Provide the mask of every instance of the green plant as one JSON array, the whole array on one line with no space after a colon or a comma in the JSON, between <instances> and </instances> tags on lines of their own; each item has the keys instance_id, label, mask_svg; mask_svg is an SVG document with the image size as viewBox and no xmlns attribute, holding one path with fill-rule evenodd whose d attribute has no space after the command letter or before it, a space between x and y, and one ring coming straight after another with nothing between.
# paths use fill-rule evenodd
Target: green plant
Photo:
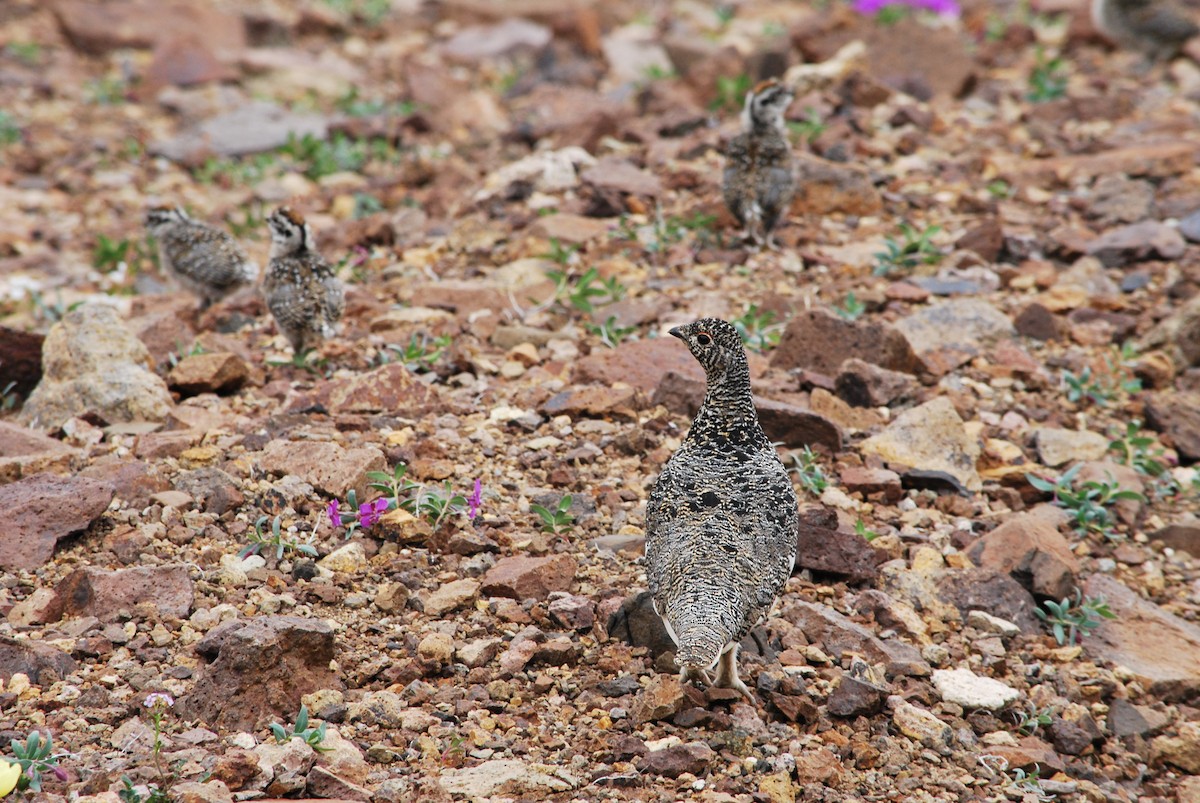
<instances>
[{"instance_id":1,"label":"green plant","mask_svg":"<svg viewBox=\"0 0 1200 803\"><path fill-rule=\"evenodd\" d=\"M875 253L877 261L873 274L879 276L885 276L897 270L910 270L922 264L934 264L941 260L944 255L932 242L931 238L942 229L937 225L930 226L919 232L907 222L901 222L900 227L902 242L890 236L885 239L885 251Z\"/></svg>"},{"instance_id":2,"label":"green plant","mask_svg":"<svg viewBox=\"0 0 1200 803\"><path fill-rule=\"evenodd\" d=\"M814 142L827 128L818 111L812 107L806 107L803 120L797 121L788 121L787 126L790 132L800 139L810 144Z\"/></svg>"},{"instance_id":3,"label":"green plant","mask_svg":"<svg viewBox=\"0 0 1200 803\"><path fill-rule=\"evenodd\" d=\"M810 447L806 446L799 452L792 452L792 458L795 465L791 470L795 473L802 487L807 491L815 496L820 496L828 486L828 480L817 461L817 457Z\"/></svg>"},{"instance_id":4,"label":"green plant","mask_svg":"<svg viewBox=\"0 0 1200 803\"><path fill-rule=\"evenodd\" d=\"M354 204L352 216L356 221L384 210L383 204L374 196L367 193L358 192L353 195Z\"/></svg>"},{"instance_id":5,"label":"green plant","mask_svg":"<svg viewBox=\"0 0 1200 803\"><path fill-rule=\"evenodd\" d=\"M564 299L579 311L591 313L597 305L605 305L619 300L625 296L627 290L616 277L602 279L595 267L587 269L584 273L573 279L565 271L548 271L546 276L556 283L554 302L561 303Z\"/></svg>"},{"instance_id":6,"label":"green plant","mask_svg":"<svg viewBox=\"0 0 1200 803\"><path fill-rule=\"evenodd\" d=\"M854 529L856 534L863 538L868 542L870 542L878 538L881 534L876 531L868 529L861 518L856 521Z\"/></svg>"},{"instance_id":7,"label":"green plant","mask_svg":"<svg viewBox=\"0 0 1200 803\"><path fill-rule=\"evenodd\" d=\"M42 49L40 45L34 42L11 42L5 46L4 52L26 66L32 67L36 66L40 63L42 54Z\"/></svg>"},{"instance_id":8,"label":"green plant","mask_svg":"<svg viewBox=\"0 0 1200 803\"><path fill-rule=\"evenodd\" d=\"M1117 502L1125 499L1145 501L1143 494L1130 490L1121 490L1119 484L1110 477L1106 481L1090 480L1082 483L1079 487L1075 487L1075 479L1083 464L1079 464L1062 474L1053 482L1030 474L1026 475L1027 479L1036 489L1053 494L1055 504L1067 510L1071 515L1076 532L1082 535L1095 532L1108 538L1115 538L1112 528L1114 523L1109 508Z\"/></svg>"},{"instance_id":9,"label":"green plant","mask_svg":"<svg viewBox=\"0 0 1200 803\"><path fill-rule=\"evenodd\" d=\"M406 463L398 462L394 467L391 474L377 471L368 472L366 476L369 481L368 487L382 492L397 501L402 495L406 494L411 490L420 487L417 483L413 483L405 477L407 470Z\"/></svg>"},{"instance_id":10,"label":"green plant","mask_svg":"<svg viewBox=\"0 0 1200 803\"><path fill-rule=\"evenodd\" d=\"M1080 590L1076 589L1074 598L1068 597L1058 602L1051 600L1044 601L1042 608L1037 608L1034 612L1037 617L1051 626L1051 631L1059 645L1074 645L1093 630L1099 627L1102 619L1116 620L1117 616L1109 608L1103 597L1090 597L1085 600Z\"/></svg>"},{"instance_id":11,"label":"green plant","mask_svg":"<svg viewBox=\"0 0 1200 803\"><path fill-rule=\"evenodd\" d=\"M1013 197L1014 191L1010 184L1002 179L996 179L988 183L986 187L987 192L994 198L1001 200L1007 199Z\"/></svg>"},{"instance_id":12,"label":"green plant","mask_svg":"<svg viewBox=\"0 0 1200 803\"><path fill-rule=\"evenodd\" d=\"M30 302L34 311L34 317L43 321L56 322L61 320L68 313L80 307L85 303L81 300L74 302L69 305L65 304L61 296L61 292L55 289L55 301L48 304L40 291L31 290L29 294Z\"/></svg>"},{"instance_id":13,"label":"green plant","mask_svg":"<svg viewBox=\"0 0 1200 803\"><path fill-rule=\"evenodd\" d=\"M550 250L540 256L555 262L560 265L565 266L571 262L580 248L579 244L571 243L564 245L560 242L558 238L550 238Z\"/></svg>"},{"instance_id":14,"label":"green plant","mask_svg":"<svg viewBox=\"0 0 1200 803\"><path fill-rule=\"evenodd\" d=\"M225 221L233 235L239 239L246 238L256 239L261 237L261 232L265 229L266 221L263 204L260 200L255 202L248 203L239 208L240 216L236 217L231 213L226 214Z\"/></svg>"},{"instance_id":15,"label":"green plant","mask_svg":"<svg viewBox=\"0 0 1200 803\"><path fill-rule=\"evenodd\" d=\"M167 361L173 367L177 366L180 361L185 358L190 356L194 356L206 353L206 351L202 344L198 342L194 342L189 348L185 349L181 341L176 342L177 349L167 355Z\"/></svg>"},{"instance_id":16,"label":"green plant","mask_svg":"<svg viewBox=\"0 0 1200 803\"><path fill-rule=\"evenodd\" d=\"M1164 450L1158 447L1154 436L1141 434L1142 421L1136 419L1127 423L1124 434L1118 434L1110 441L1108 449L1116 453L1116 461L1130 466L1140 473L1155 478L1162 476L1167 470L1167 466L1159 460L1164 454Z\"/></svg>"},{"instance_id":17,"label":"green plant","mask_svg":"<svg viewBox=\"0 0 1200 803\"><path fill-rule=\"evenodd\" d=\"M746 306L742 315L730 321L737 331L743 343L748 347L761 352L773 347L778 344L781 335L782 325L775 322L775 313L769 310L760 310L757 305L751 304Z\"/></svg>"},{"instance_id":18,"label":"green plant","mask_svg":"<svg viewBox=\"0 0 1200 803\"><path fill-rule=\"evenodd\" d=\"M1053 710L1049 707L1038 709L1031 702L1025 711L1016 711L1012 712L1016 718L1018 732L1027 735L1033 735L1039 727L1044 727L1051 724Z\"/></svg>"},{"instance_id":19,"label":"green plant","mask_svg":"<svg viewBox=\"0 0 1200 803\"><path fill-rule=\"evenodd\" d=\"M1062 375L1062 383L1069 401L1076 403L1086 400L1099 406L1105 406L1122 394L1132 394L1141 390L1141 381L1133 375L1129 365L1131 358L1125 356L1130 352L1127 344L1118 352L1116 357L1110 354L1105 357L1104 373L1094 372L1091 366L1085 366L1078 375L1070 371L1064 371Z\"/></svg>"},{"instance_id":20,"label":"green plant","mask_svg":"<svg viewBox=\"0 0 1200 803\"><path fill-rule=\"evenodd\" d=\"M1048 60L1043 49L1038 48L1035 59L1035 65L1029 76L1029 86L1026 96L1027 100L1037 103L1046 102L1063 97L1066 93L1068 79L1067 72L1067 65L1062 56L1056 56Z\"/></svg>"},{"instance_id":21,"label":"green plant","mask_svg":"<svg viewBox=\"0 0 1200 803\"><path fill-rule=\"evenodd\" d=\"M310 179L317 180L325 176L344 171L359 172L369 160L389 161L394 158L394 150L388 141L382 138L366 139L353 139L338 131L328 141L306 133L300 139L291 134L287 143L278 152L289 157L294 162L303 167L303 171Z\"/></svg>"},{"instance_id":22,"label":"green plant","mask_svg":"<svg viewBox=\"0 0 1200 803\"><path fill-rule=\"evenodd\" d=\"M1021 768L1013 768L1011 776L1005 775L1009 781L1008 788L1014 793L1024 798L1029 795L1040 801L1047 801L1055 799L1055 795L1044 790L1040 776L1040 766L1035 764L1032 772L1028 773Z\"/></svg>"},{"instance_id":23,"label":"green plant","mask_svg":"<svg viewBox=\"0 0 1200 803\"><path fill-rule=\"evenodd\" d=\"M590 333L598 336L604 345L610 348L616 348L621 341L637 330L637 326L622 327L618 325L616 316L608 316L602 324L584 323L585 329Z\"/></svg>"},{"instance_id":24,"label":"green plant","mask_svg":"<svg viewBox=\"0 0 1200 803\"><path fill-rule=\"evenodd\" d=\"M163 692L155 692L148 695L143 704L149 711L154 734L154 740L151 752L152 758L158 777L158 783L148 788L145 794L140 793L127 776L122 778L124 788L118 792L118 797L126 803L170 803L173 799L170 794L170 789L177 779L177 774L173 773L168 774L163 768L161 762L161 755L163 747L162 734L164 729L163 722L167 709L173 707L175 701L170 695Z\"/></svg>"},{"instance_id":25,"label":"green plant","mask_svg":"<svg viewBox=\"0 0 1200 803\"><path fill-rule=\"evenodd\" d=\"M334 104L337 109L347 116L356 118L377 116L387 114L398 116L409 116L416 110L416 104L410 101L390 103L378 99L361 97L357 87L351 87L336 100Z\"/></svg>"},{"instance_id":26,"label":"green plant","mask_svg":"<svg viewBox=\"0 0 1200 803\"><path fill-rule=\"evenodd\" d=\"M574 521L574 516L568 512L574 498L569 495L564 495L553 510L538 504L531 504L530 508L540 520L542 531L557 534L566 530Z\"/></svg>"},{"instance_id":27,"label":"green plant","mask_svg":"<svg viewBox=\"0 0 1200 803\"><path fill-rule=\"evenodd\" d=\"M85 86L85 97L89 103L100 105L118 105L125 101L128 88L126 81L119 76L109 75L90 80Z\"/></svg>"},{"instance_id":28,"label":"green plant","mask_svg":"<svg viewBox=\"0 0 1200 803\"><path fill-rule=\"evenodd\" d=\"M271 723L269 727L277 743L282 744L287 742L294 738L299 738L315 750L322 752L330 752L332 748L324 747L322 744L326 735L326 723L322 722L316 727L309 728L309 715L306 705L302 704L293 726L290 731L278 723Z\"/></svg>"},{"instance_id":29,"label":"green plant","mask_svg":"<svg viewBox=\"0 0 1200 803\"><path fill-rule=\"evenodd\" d=\"M281 167L278 154L274 152L265 152L242 158L221 158L211 157L193 172L195 177L202 184L218 184L224 186L243 186L259 182L269 174L280 171Z\"/></svg>"},{"instance_id":30,"label":"green plant","mask_svg":"<svg viewBox=\"0 0 1200 803\"><path fill-rule=\"evenodd\" d=\"M449 481L445 481L441 491L423 486L418 490L416 497L412 500L416 514L424 516L435 530L452 514L465 512L469 503L466 497L453 491Z\"/></svg>"},{"instance_id":31,"label":"green plant","mask_svg":"<svg viewBox=\"0 0 1200 803\"><path fill-rule=\"evenodd\" d=\"M9 382L0 389L0 410L7 411L11 410L15 407L19 397L15 390L16 384L16 380Z\"/></svg>"},{"instance_id":32,"label":"green plant","mask_svg":"<svg viewBox=\"0 0 1200 803\"><path fill-rule=\"evenodd\" d=\"M49 773L61 780L67 780L66 772L57 765L61 755L53 752L52 736L48 733L43 737L38 731L32 731L24 742L14 739L9 744L17 764L21 767L21 774L17 781L16 791L42 792L43 775Z\"/></svg>"},{"instance_id":33,"label":"green plant","mask_svg":"<svg viewBox=\"0 0 1200 803\"><path fill-rule=\"evenodd\" d=\"M726 76L717 76L716 81L716 95L707 108L711 111L736 111L741 109L747 92L751 89L752 83L749 75L743 73L734 77Z\"/></svg>"},{"instance_id":34,"label":"green plant","mask_svg":"<svg viewBox=\"0 0 1200 803\"><path fill-rule=\"evenodd\" d=\"M21 129L15 117L7 111L0 110L0 147L11 145L20 141L22 137Z\"/></svg>"},{"instance_id":35,"label":"green plant","mask_svg":"<svg viewBox=\"0 0 1200 803\"><path fill-rule=\"evenodd\" d=\"M131 245L129 239L113 240L102 234L98 234L96 245L93 250L93 265L96 269L107 273L117 268L121 263L126 261L126 257Z\"/></svg>"},{"instance_id":36,"label":"green plant","mask_svg":"<svg viewBox=\"0 0 1200 803\"><path fill-rule=\"evenodd\" d=\"M865 311L865 304L856 297L855 293L852 291L848 293L841 306L835 308L835 313L844 320L851 321L857 320Z\"/></svg>"},{"instance_id":37,"label":"green plant","mask_svg":"<svg viewBox=\"0 0 1200 803\"><path fill-rule=\"evenodd\" d=\"M314 545L309 541L300 542L296 537L284 537L281 530L281 516L276 516L272 522L268 533L264 533L263 524L269 520L268 516L263 515L258 518L255 524L254 529L248 536L249 544L238 553L241 558L259 554L265 549L274 549L276 560L280 560L288 550L315 557L318 553Z\"/></svg>"},{"instance_id":38,"label":"green plant","mask_svg":"<svg viewBox=\"0 0 1200 803\"><path fill-rule=\"evenodd\" d=\"M376 27L384 20L391 11L391 0L325 0L327 5L339 12L362 21L370 27Z\"/></svg>"},{"instance_id":39,"label":"green plant","mask_svg":"<svg viewBox=\"0 0 1200 803\"><path fill-rule=\"evenodd\" d=\"M396 359L403 363L411 372L428 371L450 345L452 338L448 335L432 337L425 332L412 334L408 343L404 345L396 344L387 344L379 354L379 364L386 364Z\"/></svg>"}]
</instances>

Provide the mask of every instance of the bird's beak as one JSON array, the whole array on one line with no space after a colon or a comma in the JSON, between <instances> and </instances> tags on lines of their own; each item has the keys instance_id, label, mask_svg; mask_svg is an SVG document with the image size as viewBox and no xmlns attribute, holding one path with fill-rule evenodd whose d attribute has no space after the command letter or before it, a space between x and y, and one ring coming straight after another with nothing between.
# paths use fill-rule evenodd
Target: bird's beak
<instances>
[{"instance_id":1,"label":"bird's beak","mask_svg":"<svg viewBox=\"0 0 1200 803\"><path fill-rule=\"evenodd\" d=\"M685 339L685 335L682 330L682 327L675 327L670 329L668 333L673 336L682 340Z\"/></svg>"}]
</instances>

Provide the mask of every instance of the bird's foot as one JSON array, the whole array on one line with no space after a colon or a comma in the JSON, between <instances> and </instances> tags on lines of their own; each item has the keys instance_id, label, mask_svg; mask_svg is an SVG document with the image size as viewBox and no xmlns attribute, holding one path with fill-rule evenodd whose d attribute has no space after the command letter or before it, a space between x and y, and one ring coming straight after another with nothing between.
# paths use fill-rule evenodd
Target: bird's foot
<instances>
[{"instance_id":1,"label":"bird's foot","mask_svg":"<svg viewBox=\"0 0 1200 803\"><path fill-rule=\"evenodd\" d=\"M743 694L751 704L756 702L755 697L738 675L737 664L738 645L733 645L722 654L718 660L716 678L712 685L723 688L731 688Z\"/></svg>"},{"instance_id":2,"label":"bird's foot","mask_svg":"<svg viewBox=\"0 0 1200 803\"><path fill-rule=\"evenodd\" d=\"M701 681L706 685L712 685L713 681L712 677L707 670L702 669L695 667L688 667L684 666L681 670L679 675L681 682L697 681Z\"/></svg>"}]
</instances>

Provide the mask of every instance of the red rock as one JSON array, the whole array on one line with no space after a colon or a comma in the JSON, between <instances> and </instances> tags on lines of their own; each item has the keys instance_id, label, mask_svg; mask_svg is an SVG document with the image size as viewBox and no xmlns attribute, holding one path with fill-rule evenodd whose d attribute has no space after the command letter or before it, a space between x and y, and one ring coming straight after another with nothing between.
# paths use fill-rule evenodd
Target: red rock
<instances>
[{"instance_id":1,"label":"red rock","mask_svg":"<svg viewBox=\"0 0 1200 803\"><path fill-rule=\"evenodd\" d=\"M204 393L216 393L233 391L241 387L249 377L250 369L244 360L231 352L195 354L185 357L176 364L168 376L168 385L186 396Z\"/></svg>"},{"instance_id":2,"label":"red rock","mask_svg":"<svg viewBox=\"0 0 1200 803\"><path fill-rule=\"evenodd\" d=\"M1166 392L1155 394L1147 399L1145 408L1148 427L1164 434L1169 445L1173 446L1181 457L1190 460L1200 460L1200 394L1178 394Z\"/></svg>"},{"instance_id":3,"label":"red rock","mask_svg":"<svg viewBox=\"0 0 1200 803\"><path fill-rule=\"evenodd\" d=\"M627 160L616 157L608 157L598 161L597 164L584 170L581 175L583 181L602 191L611 190L634 196L655 198L662 194L662 186L658 176L637 167Z\"/></svg>"},{"instance_id":4,"label":"red rock","mask_svg":"<svg viewBox=\"0 0 1200 803\"><path fill-rule=\"evenodd\" d=\"M630 386L615 387L599 385L590 385L567 389L553 396L542 405L542 412L550 416L565 414L575 417L610 417L615 420L636 421L636 410L642 407L637 390Z\"/></svg>"},{"instance_id":5,"label":"red rock","mask_svg":"<svg viewBox=\"0 0 1200 803\"><path fill-rule=\"evenodd\" d=\"M42 375L42 350L44 335L16 330L8 327L0 326L0 363L3 367L4 382L0 386L1 390L10 382L15 383L11 391L23 397L28 395L38 383Z\"/></svg>"},{"instance_id":6,"label":"red rock","mask_svg":"<svg viewBox=\"0 0 1200 803\"><path fill-rule=\"evenodd\" d=\"M170 488L171 484L162 473L158 465L133 459L112 456L96 460L80 472L80 476L96 480L111 485L115 492L115 497L135 507L145 506L152 494Z\"/></svg>"},{"instance_id":7,"label":"red rock","mask_svg":"<svg viewBox=\"0 0 1200 803\"><path fill-rule=\"evenodd\" d=\"M542 558L515 556L501 559L484 575L481 592L486 596L505 597L520 600L532 598L544 599L553 591L568 591L573 581L577 566L575 560L565 554Z\"/></svg>"},{"instance_id":8,"label":"red rock","mask_svg":"<svg viewBox=\"0 0 1200 803\"><path fill-rule=\"evenodd\" d=\"M974 252L987 262L996 262L1004 246L1004 233L1000 221L995 218L986 218L965 232L955 244L957 248Z\"/></svg>"},{"instance_id":9,"label":"red rock","mask_svg":"<svg viewBox=\"0 0 1200 803\"><path fill-rule=\"evenodd\" d=\"M82 455L80 451L42 433L0 420L0 484L6 483L38 473L68 473L81 461Z\"/></svg>"},{"instance_id":10,"label":"red rock","mask_svg":"<svg viewBox=\"0 0 1200 803\"><path fill-rule=\"evenodd\" d=\"M843 400L855 407L878 407L887 405L896 400L913 392L915 388L915 381L910 375L896 371L892 371L858 358L851 358L842 363L835 381L836 394Z\"/></svg>"},{"instance_id":11,"label":"red rock","mask_svg":"<svg viewBox=\"0 0 1200 803\"><path fill-rule=\"evenodd\" d=\"M0 510L4 510L4 526L0 528L0 568L11 571L20 569L34 570L51 560L57 540L86 528L107 509L114 495L113 487L105 482L79 477L66 478L48 474L39 474L0 487Z\"/></svg>"},{"instance_id":12,"label":"red rock","mask_svg":"<svg viewBox=\"0 0 1200 803\"><path fill-rule=\"evenodd\" d=\"M240 16L222 12L205 4L158 2L154 0L119 0L98 4L82 0L61 0L53 5L54 14L66 37L77 50L94 55L102 55L110 51L126 48L146 48L167 38L183 35L199 36L203 41L219 43L225 55L245 48L245 26Z\"/></svg>"},{"instance_id":13,"label":"red rock","mask_svg":"<svg viewBox=\"0 0 1200 803\"><path fill-rule=\"evenodd\" d=\"M373 797L370 791L359 785L338 775L324 767L316 766L308 772L306 790L308 794L327 803L331 801L356 801L360 803L370 803Z\"/></svg>"},{"instance_id":14,"label":"red rock","mask_svg":"<svg viewBox=\"0 0 1200 803\"><path fill-rule=\"evenodd\" d=\"M1005 758L1010 769L1020 768L1032 771L1036 764L1042 771L1061 772L1065 769L1062 759L1050 745L1033 735L1019 738L1017 746L1005 745L990 745L987 752Z\"/></svg>"},{"instance_id":15,"label":"red rock","mask_svg":"<svg viewBox=\"0 0 1200 803\"><path fill-rule=\"evenodd\" d=\"M552 618L563 626L572 630L581 631L590 630L595 622L595 603L589 598L577 595L566 594L552 600L548 607L548 612Z\"/></svg>"},{"instance_id":16,"label":"red rock","mask_svg":"<svg viewBox=\"0 0 1200 803\"><path fill-rule=\"evenodd\" d=\"M672 778L676 778L685 773L696 775L704 775L710 764L716 757L716 753L705 743L697 742L670 747L647 753L640 761L640 769L644 773Z\"/></svg>"},{"instance_id":17,"label":"red rock","mask_svg":"<svg viewBox=\"0 0 1200 803\"><path fill-rule=\"evenodd\" d=\"M648 395L653 393L668 372L673 372L682 377L698 380L702 388L705 378L703 369L686 348L673 338L654 338L652 339L623 342L618 348L595 351L578 361L574 368L572 381L576 384L597 383L610 386L623 381Z\"/></svg>"},{"instance_id":18,"label":"red rock","mask_svg":"<svg viewBox=\"0 0 1200 803\"><path fill-rule=\"evenodd\" d=\"M818 413L786 403L755 397L754 404L764 432L771 441L780 443L789 448L820 447L834 454L842 449L842 434L838 425Z\"/></svg>"},{"instance_id":19,"label":"red rock","mask_svg":"<svg viewBox=\"0 0 1200 803\"><path fill-rule=\"evenodd\" d=\"M418 416L439 407L440 400L436 391L421 382L402 364L390 363L373 370L344 379L322 381L312 393L301 395L288 406L290 410L306 409L320 404L331 413L372 413L379 412L400 413L406 416Z\"/></svg>"},{"instance_id":20,"label":"red rock","mask_svg":"<svg viewBox=\"0 0 1200 803\"><path fill-rule=\"evenodd\" d=\"M1161 541L1163 545L1176 550L1188 552L1194 557L1200 557L1200 520L1188 518L1173 523L1156 531L1149 536L1152 541Z\"/></svg>"},{"instance_id":21,"label":"red rock","mask_svg":"<svg viewBox=\"0 0 1200 803\"><path fill-rule=\"evenodd\" d=\"M1118 267L1151 258L1170 260L1179 258L1184 252L1186 244L1178 229L1156 220L1146 220L1140 222L1117 227L1090 241L1087 246L1087 253L1098 258L1107 267Z\"/></svg>"},{"instance_id":22,"label":"red rock","mask_svg":"<svg viewBox=\"0 0 1200 803\"><path fill-rule=\"evenodd\" d=\"M1063 339L1067 324L1044 306L1035 302L1028 305L1021 311L1013 321L1016 331L1021 335L1043 341Z\"/></svg>"},{"instance_id":23,"label":"red rock","mask_svg":"<svg viewBox=\"0 0 1200 803\"><path fill-rule=\"evenodd\" d=\"M110 571L91 567L76 569L57 586L56 591L63 605L63 616L94 616L103 621L114 621L122 611L132 614L137 606L149 603L155 606L160 617L184 618L188 616L194 601L194 591L188 568L182 565L168 566L140 567Z\"/></svg>"},{"instance_id":24,"label":"red rock","mask_svg":"<svg viewBox=\"0 0 1200 803\"><path fill-rule=\"evenodd\" d=\"M874 322L854 322L846 321L822 310L808 310L796 316L787 326L771 358L770 367L786 370L802 368L834 376L845 360L854 357L890 370L913 373L917 366L916 357L904 336L885 324Z\"/></svg>"},{"instance_id":25,"label":"red rock","mask_svg":"<svg viewBox=\"0 0 1200 803\"><path fill-rule=\"evenodd\" d=\"M801 152L794 154L797 176L796 194L790 210L793 215L826 215L834 213L859 216L877 214L882 208L882 199L867 170L857 165L827 161L819 157Z\"/></svg>"},{"instance_id":26,"label":"red rock","mask_svg":"<svg viewBox=\"0 0 1200 803\"><path fill-rule=\"evenodd\" d=\"M969 556L978 566L1012 574L1018 581L1027 584L1033 594L1060 599L1070 595L1075 587L1079 564L1066 539L1059 533L1053 510L1044 507L1035 512L1023 513L1010 517L998 527L976 541L967 552Z\"/></svg>"},{"instance_id":27,"label":"red rock","mask_svg":"<svg viewBox=\"0 0 1200 803\"><path fill-rule=\"evenodd\" d=\"M563 243L582 244L605 235L615 224L607 220L566 213L559 213L539 218L530 226L529 231L532 235L549 239L555 239ZM619 320L622 325L628 325Z\"/></svg>"},{"instance_id":28,"label":"red rock","mask_svg":"<svg viewBox=\"0 0 1200 803\"><path fill-rule=\"evenodd\" d=\"M259 453L258 462L263 470L274 473L295 475L322 491L336 497L344 497L351 488L361 492L366 490L367 472L388 470L384 456L376 447L344 449L336 444L324 442L272 441Z\"/></svg>"},{"instance_id":29,"label":"red rock","mask_svg":"<svg viewBox=\"0 0 1200 803\"><path fill-rule=\"evenodd\" d=\"M26 638L19 639L0 635L0 678L8 679L15 673L22 673L28 676L33 684L47 688L56 681L62 680L77 669L76 662L66 653L56 647Z\"/></svg>"},{"instance_id":30,"label":"red rock","mask_svg":"<svg viewBox=\"0 0 1200 803\"><path fill-rule=\"evenodd\" d=\"M325 621L291 616L261 616L256 618L229 621L213 629L195 647L207 662L199 671L191 692L179 701L177 709L181 717L200 719L212 727L234 730L253 730L274 719L295 717L302 696L320 689L342 689L342 683L328 664L337 656L334 630Z\"/></svg>"},{"instance_id":31,"label":"red rock","mask_svg":"<svg viewBox=\"0 0 1200 803\"><path fill-rule=\"evenodd\" d=\"M441 280L436 283L414 286L411 302L412 306L446 310L454 313L460 317L468 317L473 313L483 310L493 311L506 309L509 305L507 295L499 288L476 281L450 280Z\"/></svg>"},{"instance_id":32,"label":"red rock","mask_svg":"<svg viewBox=\"0 0 1200 803\"><path fill-rule=\"evenodd\" d=\"M797 538L798 548L795 570L804 569L843 576L850 582L862 582L876 578L879 560L876 551L861 535L839 531L836 512L832 509L816 505L801 512Z\"/></svg>"},{"instance_id":33,"label":"red rock","mask_svg":"<svg viewBox=\"0 0 1200 803\"><path fill-rule=\"evenodd\" d=\"M889 674L928 676L932 669L922 658L918 650L907 643L893 639L881 640L868 628L821 604L794 599L783 610L783 616L801 629L810 642L818 645L837 661L843 654L852 653L859 655L869 663L885 663Z\"/></svg>"},{"instance_id":34,"label":"red rock","mask_svg":"<svg viewBox=\"0 0 1200 803\"><path fill-rule=\"evenodd\" d=\"M841 483L848 493L861 493L867 496L874 494L882 494L885 501L892 503L899 501L903 493L899 475L895 472L885 469L874 469L863 467L850 467L839 472Z\"/></svg>"},{"instance_id":35,"label":"red rock","mask_svg":"<svg viewBox=\"0 0 1200 803\"><path fill-rule=\"evenodd\" d=\"M1164 142L1148 142L1086 154L1062 156L1043 159L1021 159L1002 165L1002 172L1018 180L1041 180L1046 178L1063 181L1106 175L1147 176L1164 178L1186 172L1195 162L1200 148L1200 144L1189 141L1168 141Z\"/></svg>"},{"instance_id":36,"label":"red rock","mask_svg":"<svg viewBox=\"0 0 1200 803\"><path fill-rule=\"evenodd\" d=\"M203 39L194 34L162 38L155 48L152 60L146 71L143 82L138 88L138 97L150 99L159 90L167 86L189 86L227 79L234 76L234 72L222 64Z\"/></svg>"}]
</instances>

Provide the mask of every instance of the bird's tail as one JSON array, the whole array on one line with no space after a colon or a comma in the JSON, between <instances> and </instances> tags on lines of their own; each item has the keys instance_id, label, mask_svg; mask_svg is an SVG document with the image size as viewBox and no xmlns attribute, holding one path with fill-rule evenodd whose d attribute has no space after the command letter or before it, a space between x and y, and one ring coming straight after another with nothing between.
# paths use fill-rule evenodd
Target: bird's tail
<instances>
[{"instance_id":1,"label":"bird's tail","mask_svg":"<svg viewBox=\"0 0 1200 803\"><path fill-rule=\"evenodd\" d=\"M697 623L683 626L675 631L678 648L676 655L676 664L682 669L708 670L714 666L728 641L728 636L719 632L714 628Z\"/></svg>"}]
</instances>

